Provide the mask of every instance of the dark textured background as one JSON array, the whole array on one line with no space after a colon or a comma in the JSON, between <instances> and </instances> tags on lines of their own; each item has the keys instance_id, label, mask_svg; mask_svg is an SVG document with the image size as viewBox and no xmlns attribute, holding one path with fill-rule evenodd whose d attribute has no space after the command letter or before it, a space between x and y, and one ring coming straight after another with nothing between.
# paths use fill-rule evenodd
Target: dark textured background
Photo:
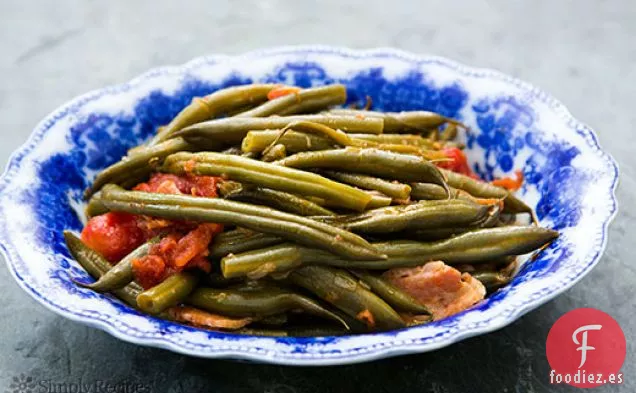
<instances>
[{"instance_id":1,"label":"dark textured background","mask_svg":"<svg viewBox=\"0 0 636 393\"><path fill-rule=\"evenodd\" d=\"M628 341L628 356L623 368L626 384L597 390L636 392L636 371L632 340L636 335L634 290L636 274L632 259L634 224L636 158L632 125L636 123L636 3L628 0L530 1L355 1L322 0L319 7L297 0L159 2L155 1L5 1L0 1L0 157L4 163L42 117L72 97L92 89L126 81L153 66L182 63L202 54L233 53L282 44L331 44L360 48L392 46L415 52L443 55L471 65L495 68L536 84L562 100L577 117L596 129L603 147L615 157L622 168L618 197L621 210L611 228L608 248L596 269L571 290L500 331L472 339L432 353L389 359L361 365L320 368L292 368L190 358L163 351L124 343L103 332L68 321L44 309L19 289L5 268L0 268L0 392L8 391L13 377L30 376L36 382L67 383L104 381L144 383L153 392L196 392L200 391L321 392L337 390L379 392L533 392L577 390L549 385L545 348L546 333L557 318L575 307L597 307L613 315L622 326Z\"/></svg>"}]
</instances>

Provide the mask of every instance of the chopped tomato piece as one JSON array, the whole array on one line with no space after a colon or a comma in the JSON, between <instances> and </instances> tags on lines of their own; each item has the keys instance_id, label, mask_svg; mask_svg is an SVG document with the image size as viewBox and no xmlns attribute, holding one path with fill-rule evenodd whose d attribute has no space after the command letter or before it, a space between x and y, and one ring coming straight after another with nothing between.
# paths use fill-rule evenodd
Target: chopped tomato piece
<instances>
[{"instance_id":1,"label":"chopped tomato piece","mask_svg":"<svg viewBox=\"0 0 636 393\"><path fill-rule=\"evenodd\" d=\"M166 262L160 255L146 255L144 257L132 260L132 266L134 274L137 281L144 289L148 289L158 284L165 279L166 273Z\"/></svg>"},{"instance_id":2,"label":"chopped tomato piece","mask_svg":"<svg viewBox=\"0 0 636 393\"><path fill-rule=\"evenodd\" d=\"M272 100L283 96L291 94L295 94L301 91L301 88L293 86L288 86L282 85L284 86L277 87L271 90L267 95L268 100Z\"/></svg>"},{"instance_id":3,"label":"chopped tomato piece","mask_svg":"<svg viewBox=\"0 0 636 393\"><path fill-rule=\"evenodd\" d=\"M88 222L81 234L82 241L88 246L101 254L110 262L115 263L131 252L145 241L144 232L138 227L136 216L126 213L110 212L91 218Z\"/></svg>"},{"instance_id":4,"label":"chopped tomato piece","mask_svg":"<svg viewBox=\"0 0 636 393\"><path fill-rule=\"evenodd\" d=\"M148 192L153 192L171 194L184 194L205 197L217 197L217 177L207 176L198 176L190 174L183 176L177 176L172 174L154 173L147 183L141 183L134 187L134 190Z\"/></svg>"},{"instance_id":5,"label":"chopped tomato piece","mask_svg":"<svg viewBox=\"0 0 636 393\"><path fill-rule=\"evenodd\" d=\"M493 185L505 188L511 191L516 191L521 188L524 180L524 176L522 170L515 170L515 178L509 177L505 177L493 180L491 183Z\"/></svg>"},{"instance_id":6,"label":"chopped tomato piece","mask_svg":"<svg viewBox=\"0 0 636 393\"><path fill-rule=\"evenodd\" d=\"M197 256L206 256L208 252L208 246L214 235L222 231L222 225L216 224L202 224L180 239L177 245L172 259L174 268L181 269L184 267L193 259Z\"/></svg>"},{"instance_id":7,"label":"chopped tomato piece","mask_svg":"<svg viewBox=\"0 0 636 393\"><path fill-rule=\"evenodd\" d=\"M441 168L447 169L455 172L476 178L476 176L469 167L467 159L464 153L461 149L454 147L444 148L441 152L450 160L437 162L436 165Z\"/></svg>"},{"instance_id":8,"label":"chopped tomato piece","mask_svg":"<svg viewBox=\"0 0 636 393\"><path fill-rule=\"evenodd\" d=\"M412 268L395 268L386 272L382 275L399 288L406 292L431 311L435 320L441 319L465 310L484 298L486 291L482 283L475 279L468 273L462 273L440 261L436 261Z\"/></svg>"}]
</instances>

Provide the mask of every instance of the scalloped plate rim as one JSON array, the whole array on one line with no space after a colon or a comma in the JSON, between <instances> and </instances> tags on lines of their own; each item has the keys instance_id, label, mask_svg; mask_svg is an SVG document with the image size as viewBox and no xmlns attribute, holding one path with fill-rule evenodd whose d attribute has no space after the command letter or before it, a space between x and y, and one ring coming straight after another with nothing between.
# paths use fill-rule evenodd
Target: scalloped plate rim
<instances>
[{"instance_id":1,"label":"scalloped plate rim","mask_svg":"<svg viewBox=\"0 0 636 393\"><path fill-rule=\"evenodd\" d=\"M204 64L213 64L240 58L303 53L334 54L357 58L374 57L392 57L419 63L439 63L465 75L495 78L524 90L546 103L577 132L587 136L586 141L607 164L611 171L612 181L610 193L612 200L608 215L603 218L601 228L601 242L595 250L595 254L585 260L582 270L572 279L559 281L560 287L536 299L531 299L497 321L493 318L487 325L464 330L447 336L445 340L429 343L407 343L361 352L356 349L337 356L297 357L282 353L259 354L240 349L216 349L209 351L191 350L167 340L150 337L138 337L125 333L109 322L89 316L77 314L59 307L51 303L33 288L17 272L13 262L15 246L7 242L4 231L0 232L0 251L13 278L35 300L50 310L66 318L104 331L124 341L135 344L165 349L185 355L208 358L230 358L285 365L336 365L363 362L394 356L432 351L468 338L498 330L512 323L528 312L548 302L573 286L596 266L607 246L609 226L618 212L616 193L619 180L619 166L612 156L601 147L596 134L590 127L575 118L563 103L534 85L490 68L473 67L436 55L420 55L394 48L384 47L362 50L322 45L281 46L251 51L236 55L218 54L197 57L181 65L171 65L152 68L129 81L93 90L75 97L49 113L35 127L27 140L11 154L4 171L0 177L0 196L11 182L12 173L31 150L43 137L52 123L63 113L71 112L74 107L83 105L113 91L121 91L135 86L156 75L169 74L180 74ZM0 224L4 228L5 216L0 218Z\"/></svg>"}]
</instances>

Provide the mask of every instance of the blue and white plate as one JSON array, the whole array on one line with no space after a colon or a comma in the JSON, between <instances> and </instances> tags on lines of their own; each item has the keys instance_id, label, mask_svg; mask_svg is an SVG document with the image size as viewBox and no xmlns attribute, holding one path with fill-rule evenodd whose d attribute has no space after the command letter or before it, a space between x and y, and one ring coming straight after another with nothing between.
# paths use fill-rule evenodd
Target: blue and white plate
<instances>
[{"instance_id":1,"label":"blue and white plate","mask_svg":"<svg viewBox=\"0 0 636 393\"><path fill-rule=\"evenodd\" d=\"M129 82L85 94L55 110L36 127L27 143L14 153L0 182L0 243L10 271L23 289L38 301L60 315L104 330L128 342L164 348L187 355L244 359L280 364L317 365L352 363L397 355L434 350L466 338L501 328L577 283L599 260L607 239L607 228L618 207L614 194L619 172L613 159L600 148L594 132L571 116L563 104L529 84L495 71L468 67L439 57L419 56L392 49L362 51L314 46L269 49L236 56L207 56L180 66L154 69ZM485 179L511 174L514 169L522 169L526 180L519 195L535 209L542 225L558 230L562 235L535 262L525 264L511 284L471 309L441 321L397 331L352 336L313 338L279 338L240 336L207 331L159 320L132 310L114 298L77 287L70 281L87 275L72 259L64 245L62 230L82 228L84 202L80 196L98 171L121 158L128 149L144 141L195 97L205 95L224 87L255 82L278 82L305 87L339 82L347 85L350 102L362 103L370 95L374 109L390 111L422 109L439 112L467 123L473 132L465 137L468 155L474 170Z\"/></svg>"}]
</instances>

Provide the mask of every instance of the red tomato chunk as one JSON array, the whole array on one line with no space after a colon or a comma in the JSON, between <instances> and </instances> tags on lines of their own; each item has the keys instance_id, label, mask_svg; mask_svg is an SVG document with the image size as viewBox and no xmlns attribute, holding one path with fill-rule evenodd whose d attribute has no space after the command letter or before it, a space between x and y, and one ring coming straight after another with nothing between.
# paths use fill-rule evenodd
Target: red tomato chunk
<instances>
[{"instance_id":1,"label":"red tomato chunk","mask_svg":"<svg viewBox=\"0 0 636 393\"><path fill-rule=\"evenodd\" d=\"M143 231L138 227L136 216L126 213L110 212L105 214L91 218L83 230L81 234L82 241L88 246L101 254L110 262L115 263L131 252L146 240Z\"/></svg>"}]
</instances>

